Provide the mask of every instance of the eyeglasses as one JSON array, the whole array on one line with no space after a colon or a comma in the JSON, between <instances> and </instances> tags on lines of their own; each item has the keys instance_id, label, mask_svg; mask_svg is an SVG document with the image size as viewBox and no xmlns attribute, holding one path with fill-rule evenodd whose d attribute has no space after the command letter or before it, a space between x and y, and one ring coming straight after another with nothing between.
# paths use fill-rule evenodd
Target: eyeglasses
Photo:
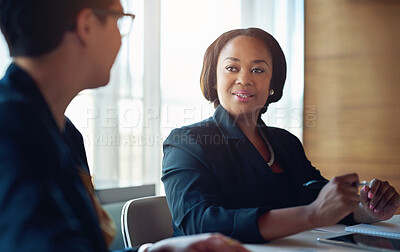
<instances>
[{"instance_id":1,"label":"eyeglasses","mask_svg":"<svg viewBox=\"0 0 400 252\"><path fill-rule=\"evenodd\" d=\"M118 18L117 25L121 35L122 36L128 35L131 29L135 16L134 14L124 13L114 10L103 10L93 9L93 11L96 15L103 16L110 16L108 15L117 16Z\"/></svg>"}]
</instances>

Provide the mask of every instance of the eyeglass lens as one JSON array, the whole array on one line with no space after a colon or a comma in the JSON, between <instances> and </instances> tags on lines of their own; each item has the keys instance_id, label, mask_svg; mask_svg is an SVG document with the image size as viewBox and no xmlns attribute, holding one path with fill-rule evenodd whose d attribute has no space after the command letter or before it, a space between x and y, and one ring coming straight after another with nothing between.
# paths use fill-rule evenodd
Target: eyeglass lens
<instances>
[{"instance_id":1,"label":"eyeglass lens","mask_svg":"<svg viewBox=\"0 0 400 252\"><path fill-rule=\"evenodd\" d=\"M121 16L118 20L117 24L121 35L125 35L129 34L130 31L132 26L133 20L130 16Z\"/></svg>"}]
</instances>

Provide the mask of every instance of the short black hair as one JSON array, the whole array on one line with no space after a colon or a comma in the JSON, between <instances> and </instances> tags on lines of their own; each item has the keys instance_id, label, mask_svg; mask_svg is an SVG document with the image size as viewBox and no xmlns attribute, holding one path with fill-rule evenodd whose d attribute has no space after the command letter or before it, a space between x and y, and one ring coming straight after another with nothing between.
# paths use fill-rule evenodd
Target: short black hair
<instances>
[{"instance_id":1,"label":"short black hair","mask_svg":"<svg viewBox=\"0 0 400 252\"><path fill-rule=\"evenodd\" d=\"M286 78L287 66L284 54L279 44L273 36L264 30L257 28L248 28L246 29L237 29L226 32L219 36L206 50L203 61L203 66L200 78L200 85L203 95L208 101L213 102L215 108L220 104L217 92L217 65L219 56L221 51L229 41L239 36L246 36L258 39L262 41L271 54L273 62L273 70L270 88L274 90L274 94L269 96L266 103L260 112L260 114L264 113L270 103L279 101L282 97L283 89Z\"/></svg>"},{"instance_id":2,"label":"short black hair","mask_svg":"<svg viewBox=\"0 0 400 252\"><path fill-rule=\"evenodd\" d=\"M65 32L69 30L75 29L75 18L82 9L87 8L106 9L116 0L0 0L0 27L5 37L10 51L10 56L14 57L19 56L28 56L33 57L42 55L51 51L59 45Z\"/></svg>"}]
</instances>

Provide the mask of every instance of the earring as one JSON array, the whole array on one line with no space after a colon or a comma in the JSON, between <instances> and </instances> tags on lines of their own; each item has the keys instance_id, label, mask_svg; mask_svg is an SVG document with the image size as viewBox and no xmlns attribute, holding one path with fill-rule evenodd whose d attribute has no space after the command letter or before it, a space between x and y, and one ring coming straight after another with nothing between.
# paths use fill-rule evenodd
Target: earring
<instances>
[{"instance_id":1,"label":"earring","mask_svg":"<svg viewBox=\"0 0 400 252\"><path fill-rule=\"evenodd\" d=\"M270 96L273 96L274 94L274 90L272 88L269 93Z\"/></svg>"}]
</instances>

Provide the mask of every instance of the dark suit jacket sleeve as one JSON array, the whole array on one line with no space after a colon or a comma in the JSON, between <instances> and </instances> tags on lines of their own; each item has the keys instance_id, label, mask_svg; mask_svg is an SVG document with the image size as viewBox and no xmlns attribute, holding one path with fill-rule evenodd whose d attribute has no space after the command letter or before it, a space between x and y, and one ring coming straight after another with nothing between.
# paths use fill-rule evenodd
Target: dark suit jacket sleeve
<instances>
[{"instance_id":1,"label":"dark suit jacket sleeve","mask_svg":"<svg viewBox=\"0 0 400 252\"><path fill-rule=\"evenodd\" d=\"M251 208L229 209L223 207L223 200L217 189L216 181L211 173L209 165L201 149L194 140L186 139L180 142L179 146L175 144L177 139L188 136L179 130L174 130L164 144L163 175L162 180L164 184L170 210L172 212L174 224L181 234L193 234L211 232L219 232L237 239L243 242L259 243L266 242L261 236L258 230L257 221L258 217L269 210L264 208Z\"/></svg>"}]
</instances>

